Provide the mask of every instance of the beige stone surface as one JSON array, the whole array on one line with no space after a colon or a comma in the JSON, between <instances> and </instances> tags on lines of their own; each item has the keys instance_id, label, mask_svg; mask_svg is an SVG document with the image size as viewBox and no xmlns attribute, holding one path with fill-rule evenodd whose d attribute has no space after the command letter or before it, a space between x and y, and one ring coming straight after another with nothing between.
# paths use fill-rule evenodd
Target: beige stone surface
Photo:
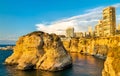
<instances>
[{"instance_id":1,"label":"beige stone surface","mask_svg":"<svg viewBox=\"0 0 120 76\"><path fill-rule=\"evenodd\" d=\"M70 52L78 52L79 48L78 50L78 44L79 40L76 38L72 38L70 44Z\"/></svg>"},{"instance_id":2,"label":"beige stone surface","mask_svg":"<svg viewBox=\"0 0 120 76\"><path fill-rule=\"evenodd\" d=\"M50 71L57 71L62 70L71 65L72 64L72 60L70 55L69 54L65 49L62 43L60 38L57 35L53 34L49 34L38 31L37 32L33 32L24 36L20 37L18 41L17 40L16 45L14 49L14 53L9 57L5 60L5 63L11 65L17 64L15 65L17 65L17 69L23 70L34 69L38 69Z\"/></svg>"},{"instance_id":3,"label":"beige stone surface","mask_svg":"<svg viewBox=\"0 0 120 76\"><path fill-rule=\"evenodd\" d=\"M120 47L116 46L112 48L111 48L109 52L108 53L107 58L104 64L104 68L102 72L102 76L120 76Z\"/></svg>"},{"instance_id":4,"label":"beige stone surface","mask_svg":"<svg viewBox=\"0 0 120 76\"><path fill-rule=\"evenodd\" d=\"M111 37L107 37L95 38L85 39L87 38L82 38L78 39L72 38L70 43L70 47L65 49L69 49L69 52L77 52L75 53L79 52L86 53L84 54L94 55L101 58L106 58L106 60L104 64L104 68L102 72L102 76L120 76L120 36L115 36Z\"/></svg>"},{"instance_id":5,"label":"beige stone surface","mask_svg":"<svg viewBox=\"0 0 120 76\"><path fill-rule=\"evenodd\" d=\"M71 42L66 42L66 40L63 40L63 44L68 51L71 52L76 52L74 53L81 52L87 54L93 55L97 55L106 56L109 49L107 48L111 46L111 47L116 45L118 43L114 40L112 40L113 41L111 45L111 42L109 44L109 40L110 42L111 40L110 40L107 38L90 38L92 39L80 38L81 39L77 38L73 38L69 41Z\"/></svg>"}]
</instances>

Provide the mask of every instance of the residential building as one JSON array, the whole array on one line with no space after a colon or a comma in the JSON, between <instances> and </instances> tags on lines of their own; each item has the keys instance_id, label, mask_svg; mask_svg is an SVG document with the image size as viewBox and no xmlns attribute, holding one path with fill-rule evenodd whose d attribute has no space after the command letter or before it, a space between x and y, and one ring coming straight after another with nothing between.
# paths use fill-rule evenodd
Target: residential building
<instances>
[{"instance_id":1,"label":"residential building","mask_svg":"<svg viewBox=\"0 0 120 76\"><path fill-rule=\"evenodd\" d=\"M72 27L70 27L66 29L66 37L74 37L74 28Z\"/></svg>"},{"instance_id":2,"label":"residential building","mask_svg":"<svg viewBox=\"0 0 120 76\"><path fill-rule=\"evenodd\" d=\"M102 29L103 27L103 32L104 36L114 36L115 35L116 27L116 20L115 7L108 7L104 9L103 12L103 21L102 19L103 24Z\"/></svg>"}]
</instances>

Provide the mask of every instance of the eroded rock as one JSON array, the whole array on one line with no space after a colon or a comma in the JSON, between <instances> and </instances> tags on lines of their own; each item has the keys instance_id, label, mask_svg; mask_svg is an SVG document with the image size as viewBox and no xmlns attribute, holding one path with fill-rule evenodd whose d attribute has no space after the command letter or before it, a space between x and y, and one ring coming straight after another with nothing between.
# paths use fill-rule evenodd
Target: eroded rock
<instances>
[{"instance_id":1,"label":"eroded rock","mask_svg":"<svg viewBox=\"0 0 120 76\"><path fill-rule=\"evenodd\" d=\"M108 53L107 58L104 64L104 68L102 72L102 76L120 76L120 47L116 46L113 48L112 47Z\"/></svg>"},{"instance_id":2,"label":"eroded rock","mask_svg":"<svg viewBox=\"0 0 120 76\"><path fill-rule=\"evenodd\" d=\"M33 32L24 36L20 37L18 41L16 42L16 46L14 48L14 53L9 57L5 60L5 64L12 65L16 64L17 65L17 69L25 70L32 69L38 69L50 71L57 71L62 70L71 65L72 63L72 59L68 52L65 49L62 43L60 38L56 35L54 34L50 34L39 31L35 32Z\"/></svg>"}]
</instances>

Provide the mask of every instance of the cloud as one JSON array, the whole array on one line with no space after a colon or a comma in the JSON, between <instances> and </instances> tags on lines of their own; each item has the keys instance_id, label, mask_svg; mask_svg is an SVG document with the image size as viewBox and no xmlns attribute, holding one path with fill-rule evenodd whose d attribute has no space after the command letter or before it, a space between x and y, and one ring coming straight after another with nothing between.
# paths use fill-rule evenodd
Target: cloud
<instances>
[{"instance_id":1,"label":"cloud","mask_svg":"<svg viewBox=\"0 0 120 76\"><path fill-rule=\"evenodd\" d=\"M92 8L94 9L90 9L83 11L86 13L79 15L68 18L63 19L55 21L52 22L48 24L44 23L36 24L37 28L37 30L43 31L49 33L64 34L65 34L65 30L69 27L74 27L75 31L78 32L78 31L82 32L87 31L88 27L88 26L92 26L94 29L94 27L98 22L98 21L102 19L102 11L104 7L105 9L105 6L100 6L102 7ZM120 7L120 3L116 3L118 4L111 5L117 8L119 8ZM118 18L117 21L118 19L119 21L120 17L116 17Z\"/></svg>"},{"instance_id":2,"label":"cloud","mask_svg":"<svg viewBox=\"0 0 120 76\"><path fill-rule=\"evenodd\" d=\"M98 12L98 10L102 10L104 7L105 6L101 6L96 8L86 10L86 12Z\"/></svg>"},{"instance_id":3,"label":"cloud","mask_svg":"<svg viewBox=\"0 0 120 76\"><path fill-rule=\"evenodd\" d=\"M120 3L119 3L112 5L112 6L116 8L120 8Z\"/></svg>"},{"instance_id":4,"label":"cloud","mask_svg":"<svg viewBox=\"0 0 120 76\"><path fill-rule=\"evenodd\" d=\"M64 19L52 22L49 24L43 24L39 23L41 24L36 24L37 28L37 30L39 30L50 33L65 34L65 30L69 27L74 27L75 31L83 31L81 32L86 31L87 31L88 24L90 27L90 25L93 26L96 24L101 17L101 15L100 15L102 11L96 11L98 12L93 11L89 11L84 14L80 15L79 15Z\"/></svg>"}]
</instances>

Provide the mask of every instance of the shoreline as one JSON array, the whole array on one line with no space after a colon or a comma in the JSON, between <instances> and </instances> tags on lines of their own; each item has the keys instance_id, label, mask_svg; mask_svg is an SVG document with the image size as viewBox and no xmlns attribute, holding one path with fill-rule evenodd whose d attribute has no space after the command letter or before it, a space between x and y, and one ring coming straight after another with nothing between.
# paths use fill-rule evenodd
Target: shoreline
<instances>
[{"instance_id":1,"label":"shoreline","mask_svg":"<svg viewBox=\"0 0 120 76\"><path fill-rule=\"evenodd\" d=\"M13 50L14 46L13 45L10 45L6 46L0 47L0 52L2 50L6 51L11 50Z\"/></svg>"}]
</instances>

